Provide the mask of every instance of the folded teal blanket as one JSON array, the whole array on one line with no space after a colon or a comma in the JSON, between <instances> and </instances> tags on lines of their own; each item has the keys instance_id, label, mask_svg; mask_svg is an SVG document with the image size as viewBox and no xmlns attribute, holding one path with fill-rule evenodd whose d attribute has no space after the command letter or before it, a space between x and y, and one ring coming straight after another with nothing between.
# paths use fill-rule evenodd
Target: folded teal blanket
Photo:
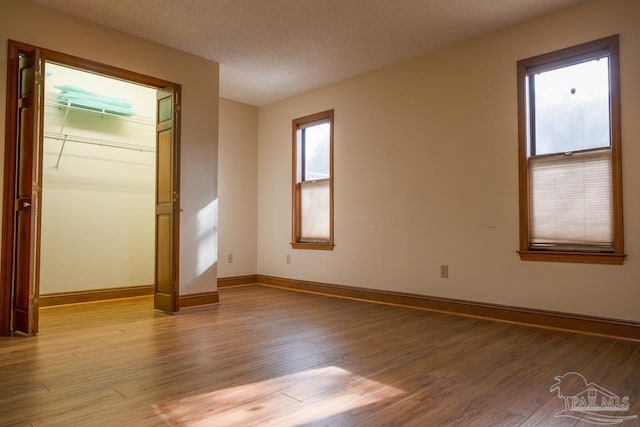
<instances>
[{"instance_id":1,"label":"folded teal blanket","mask_svg":"<svg viewBox=\"0 0 640 427\"><path fill-rule=\"evenodd\" d=\"M90 110L124 116L131 116L134 114L131 103L125 99L105 96L77 87L70 85L60 85L54 87L62 92L57 97L58 103L62 105L69 105Z\"/></svg>"}]
</instances>

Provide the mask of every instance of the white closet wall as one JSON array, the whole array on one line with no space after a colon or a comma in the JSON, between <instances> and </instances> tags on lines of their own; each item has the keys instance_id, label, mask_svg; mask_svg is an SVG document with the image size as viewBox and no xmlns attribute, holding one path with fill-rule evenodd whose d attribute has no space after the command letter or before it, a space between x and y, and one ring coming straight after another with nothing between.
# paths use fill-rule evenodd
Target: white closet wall
<instances>
[{"instance_id":1,"label":"white closet wall","mask_svg":"<svg viewBox=\"0 0 640 427\"><path fill-rule=\"evenodd\" d=\"M45 93L42 220L40 294L153 284L155 173L155 90L85 73L47 63ZM71 85L103 95L125 99L131 103L135 116L126 117L77 108L58 105L57 98L60 92L55 86ZM103 146L87 143L105 141Z\"/></svg>"}]
</instances>

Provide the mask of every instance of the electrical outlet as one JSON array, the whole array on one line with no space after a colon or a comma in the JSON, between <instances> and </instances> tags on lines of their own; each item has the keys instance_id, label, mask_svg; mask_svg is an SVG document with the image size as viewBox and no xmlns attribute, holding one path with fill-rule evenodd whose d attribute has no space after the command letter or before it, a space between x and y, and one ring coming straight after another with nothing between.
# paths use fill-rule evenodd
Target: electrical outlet
<instances>
[{"instance_id":1,"label":"electrical outlet","mask_svg":"<svg viewBox=\"0 0 640 427\"><path fill-rule=\"evenodd\" d=\"M227 256L227 262L229 263L233 263L233 254L231 253L230 252Z\"/></svg>"},{"instance_id":2,"label":"electrical outlet","mask_svg":"<svg viewBox=\"0 0 640 427\"><path fill-rule=\"evenodd\" d=\"M448 278L448 265L441 265L440 268L440 278Z\"/></svg>"},{"instance_id":3,"label":"electrical outlet","mask_svg":"<svg viewBox=\"0 0 640 427\"><path fill-rule=\"evenodd\" d=\"M291 256L292 255L288 254L286 256L286 264L291 264Z\"/></svg>"}]
</instances>

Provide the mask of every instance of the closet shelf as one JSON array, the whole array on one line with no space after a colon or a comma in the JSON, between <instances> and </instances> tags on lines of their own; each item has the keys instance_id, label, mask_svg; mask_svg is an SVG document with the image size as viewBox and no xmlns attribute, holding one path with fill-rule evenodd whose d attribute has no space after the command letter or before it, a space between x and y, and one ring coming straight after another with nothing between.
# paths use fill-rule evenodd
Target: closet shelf
<instances>
[{"instance_id":1,"label":"closet shelf","mask_svg":"<svg viewBox=\"0 0 640 427\"><path fill-rule=\"evenodd\" d=\"M65 105L55 98L45 98L45 106L60 109L65 109L67 115L69 110L82 111L92 113L103 116L114 117L124 121L137 123L151 126L155 126L155 119L151 117L139 116L125 116L108 112L104 110L100 111L93 109L85 108L68 104Z\"/></svg>"},{"instance_id":2,"label":"closet shelf","mask_svg":"<svg viewBox=\"0 0 640 427\"><path fill-rule=\"evenodd\" d=\"M154 120L137 116L124 116L120 114L115 114L104 110L100 111L92 108L84 108L80 106L73 105L68 99L66 105L62 104L59 99L45 98L45 106L54 107L60 109L65 108L64 116L58 133L44 131L44 137L57 140L62 142L55 167L58 168L67 141L107 147L126 149L135 151L146 152L155 152L155 147L151 147L143 145L119 142L95 138L78 136L65 134L64 130L70 110L77 110L89 112L103 116L107 116L116 117L121 120L151 125L154 125Z\"/></svg>"}]
</instances>

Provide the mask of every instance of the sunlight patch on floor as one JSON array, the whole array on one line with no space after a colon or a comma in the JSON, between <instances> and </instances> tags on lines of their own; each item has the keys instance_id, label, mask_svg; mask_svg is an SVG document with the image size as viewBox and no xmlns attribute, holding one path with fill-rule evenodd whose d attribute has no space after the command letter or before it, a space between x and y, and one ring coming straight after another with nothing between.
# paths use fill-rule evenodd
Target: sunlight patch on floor
<instances>
[{"instance_id":1,"label":"sunlight patch on floor","mask_svg":"<svg viewBox=\"0 0 640 427\"><path fill-rule=\"evenodd\" d=\"M248 425L255 421L264 424L265 420L271 420L275 426L297 425L323 419L356 408L399 396L406 393L402 390L361 376L335 366L329 366L281 376L263 381L239 385L209 392L198 394L153 405L155 413L170 424L194 426L223 425ZM362 395L343 389L343 386L357 382L372 392Z\"/></svg>"}]
</instances>

